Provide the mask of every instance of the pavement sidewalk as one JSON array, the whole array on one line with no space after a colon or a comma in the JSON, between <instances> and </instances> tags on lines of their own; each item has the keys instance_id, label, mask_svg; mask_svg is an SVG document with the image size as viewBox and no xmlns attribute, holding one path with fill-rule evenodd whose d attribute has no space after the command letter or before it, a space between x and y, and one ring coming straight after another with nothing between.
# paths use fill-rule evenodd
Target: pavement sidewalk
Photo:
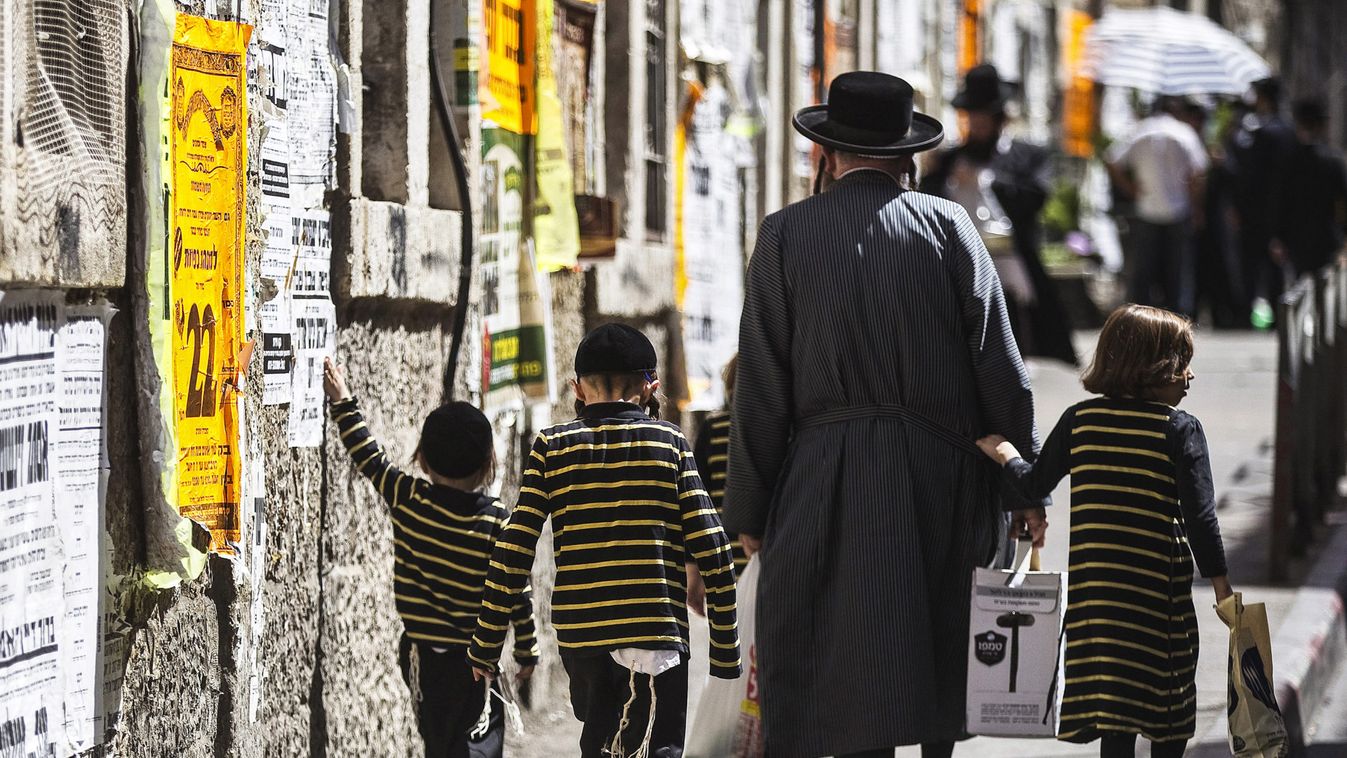
<instances>
[{"instance_id":1,"label":"pavement sidewalk","mask_svg":"<svg viewBox=\"0 0 1347 758\"><path fill-rule=\"evenodd\" d=\"M1339 707L1347 724L1347 676L1335 676L1339 661L1347 661L1347 635L1343 627L1342 599L1347 570L1347 523L1323 535L1309 558L1292 566L1288 583L1267 583L1266 539L1271 487L1271 452L1276 379L1276 343L1271 335L1202 333L1198 336L1194 390L1183 407L1201 420L1209 438L1222 527L1233 584L1249 602L1265 602L1274 639L1274 663L1280 702L1296 724L1311 725L1316 715L1333 736ZM1201 632L1201 650L1198 674L1198 738L1191 744L1190 756L1229 756L1226 740L1226 653L1229 634L1212 609L1214 598L1207 583L1199 579L1194 588ZM1087 397L1079 383L1077 371L1053 362L1031 363L1039 427L1045 435L1066 407ZM566 713L532 714L529 737L511 741L511 756L574 755L578 725ZM955 755L981 758L1098 755L1098 745L1072 745L1049 740L977 738L956 747ZM1054 495L1044 569L1063 570L1067 567L1068 489L1065 483ZM694 712L706 671L704 622L694 619L689 720ZM1082 335L1080 353L1089 358L1095 335ZM916 758L920 750L907 748L896 751L899 758ZM1336 743L1342 753L1314 751L1310 755L1347 755L1346 743ZM1149 755L1144 743L1139 745L1138 756Z\"/></svg>"}]
</instances>

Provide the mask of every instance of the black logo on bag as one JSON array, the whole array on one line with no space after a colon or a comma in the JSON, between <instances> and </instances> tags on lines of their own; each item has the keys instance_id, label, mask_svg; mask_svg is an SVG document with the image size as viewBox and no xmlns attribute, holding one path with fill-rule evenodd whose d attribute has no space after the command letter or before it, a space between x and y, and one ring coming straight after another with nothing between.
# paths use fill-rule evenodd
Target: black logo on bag
<instances>
[{"instance_id":1,"label":"black logo on bag","mask_svg":"<svg viewBox=\"0 0 1347 758\"><path fill-rule=\"evenodd\" d=\"M1256 647L1248 647L1241 656L1241 666L1244 681L1251 694L1270 710L1281 715L1272 686L1266 676L1260 652Z\"/></svg>"},{"instance_id":2,"label":"black logo on bag","mask_svg":"<svg viewBox=\"0 0 1347 758\"><path fill-rule=\"evenodd\" d=\"M994 666L1002 662L1005 658L1007 647L1007 637L994 631L988 631L974 636L974 647L976 658L982 663L988 666Z\"/></svg>"}]
</instances>

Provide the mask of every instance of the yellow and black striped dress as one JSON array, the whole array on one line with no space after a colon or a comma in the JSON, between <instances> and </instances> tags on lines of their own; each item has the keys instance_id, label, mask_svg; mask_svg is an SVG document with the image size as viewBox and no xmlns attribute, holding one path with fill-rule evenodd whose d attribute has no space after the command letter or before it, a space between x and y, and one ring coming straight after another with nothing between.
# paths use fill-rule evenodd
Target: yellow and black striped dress
<instances>
[{"instance_id":1,"label":"yellow and black striped dress","mask_svg":"<svg viewBox=\"0 0 1347 758\"><path fill-rule=\"evenodd\" d=\"M731 417L729 411L710 414L700 426L694 447L697 466L718 513L723 514L723 502L727 478ZM748 561L737 535L727 534L731 541L736 578L741 575Z\"/></svg>"},{"instance_id":2,"label":"yellow and black striped dress","mask_svg":"<svg viewBox=\"0 0 1347 758\"><path fill-rule=\"evenodd\" d=\"M1158 403L1102 398L1069 408L1053 431L1034 465L1017 458L1005 470L1026 496L1047 495L1066 474L1071 476L1070 562L1065 625L1066 662L1059 740L1087 743L1110 732L1133 733L1161 743L1192 738L1197 714L1195 679L1199 638L1192 594L1194 558L1204 577L1225 575L1226 565L1217 522L1206 440L1200 424L1192 415Z\"/></svg>"}]
</instances>

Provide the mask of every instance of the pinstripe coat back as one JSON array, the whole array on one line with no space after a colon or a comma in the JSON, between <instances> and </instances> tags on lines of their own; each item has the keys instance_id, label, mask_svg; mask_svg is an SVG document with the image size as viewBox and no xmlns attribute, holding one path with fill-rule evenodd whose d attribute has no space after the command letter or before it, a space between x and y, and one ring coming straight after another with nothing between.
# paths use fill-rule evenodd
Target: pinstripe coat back
<instances>
[{"instance_id":1,"label":"pinstripe coat back","mask_svg":"<svg viewBox=\"0 0 1347 758\"><path fill-rule=\"evenodd\" d=\"M985 433L1001 432L1022 450L1037 450L1030 384L1009 326L1001 287L990 258L965 210L950 201L900 188L887 174L865 170L849 174L827 191L765 218L748 270L724 518L727 531L764 536L755 651L764 700L769 756L811 758L962 736L969 590L973 568L990 560L999 516L996 472L985 460L912 422L874 412L873 406L902 406L968 442ZM850 419L817 425L808 421L830 411Z\"/></svg>"}]
</instances>

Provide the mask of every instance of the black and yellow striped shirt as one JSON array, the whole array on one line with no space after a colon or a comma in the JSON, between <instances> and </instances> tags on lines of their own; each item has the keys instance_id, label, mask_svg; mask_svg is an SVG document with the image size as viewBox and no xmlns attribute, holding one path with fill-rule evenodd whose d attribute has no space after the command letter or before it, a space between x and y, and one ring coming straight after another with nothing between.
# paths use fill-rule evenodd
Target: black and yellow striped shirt
<instances>
[{"instance_id":1,"label":"black and yellow striped shirt","mask_svg":"<svg viewBox=\"0 0 1347 758\"><path fill-rule=\"evenodd\" d=\"M722 513L725 488L727 479L731 417L729 411L709 414L699 428L694 449L698 468L718 513ZM741 575L748 561L737 535L730 534L733 558L737 576Z\"/></svg>"},{"instance_id":2,"label":"black and yellow striped shirt","mask_svg":"<svg viewBox=\"0 0 1347 758\"><path fill-rule=\"evenodd\" d=\"M391 464L383 448L370 433L354 398L332 404L331 411L343 442L359 472L369 479L391 508L395 547L394 586L396 606L409 638L432 645L468 646L481 605L490 554L509 515L492 497L439 485L405 473ZM538 652L529 587L525 585L510 606L509 618L515 630L515 659L522 665L536 665Z\"/></svg>"},{"instance_id":3,"label":"black and yellow striped shirt","mask_svg":"<svg viewBox=\"0 0 1347 758\"><path fill-rule=\"evenodd\" d=\"M624 648L677 650L688 655L685 561L695 561L706 583L712 676L735 679L741 671L736 618L734 576L729 543L696 468L687 440L674 425L653 420L628 402L588 405L579 420L542 431L533 445L517 505L493 553L482 612L468 657L476 664L493 670L505 637L508 610L530 575L535 548L548 517L552 520L557 574L552 600L553 623L563 655L582 655Z\"/></svg>"}]
</instances>

